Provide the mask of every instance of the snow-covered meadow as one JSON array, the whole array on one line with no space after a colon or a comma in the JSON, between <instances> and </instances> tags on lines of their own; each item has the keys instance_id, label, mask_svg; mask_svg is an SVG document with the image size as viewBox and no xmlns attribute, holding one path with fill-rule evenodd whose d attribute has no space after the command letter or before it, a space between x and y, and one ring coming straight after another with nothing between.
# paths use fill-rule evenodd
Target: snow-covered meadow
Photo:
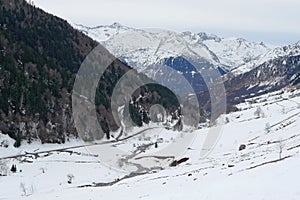
<instances>
[{"instance_id":1,"label":"snow-covered meadow","mask_svg":"<svg viewBox=\"0 0 300 200\"><path fill-rule=\"evenodd\" d=\"M227 114L216 124L222 131L215 145L206 157L199 156L210 128L204 128L191 132L175 132L161 128L156 124L151 124L146 131L126 140L114 141L104 145L93 145L86 147L82 147L83 143L79 140L74 139L62 145L47 144L42 145L37 141L30 145L24 144L18 149L13 147L13 141L6 136L0 134L0 145L3 140L9 146L1 145L0 150L0 189L0 199L30 199L34 200L47 199L178 199L252 199L300 199L300 190L296 181L300 178L298 170L300 166L300 90L283 90L246 100L246 102L238 105L239 111ZM172 149L165 152L166 147L181 142L186 135L192 138L193 143L188 144L184 150ZM188 160L174 167L169 166L173 159L189 158ZM14 163L18 170L14 173L9 170ZM141 129L134 129L129 134L139 133ZM14 157L18 155L24 156Z\"/></svg>"}]
</instances>

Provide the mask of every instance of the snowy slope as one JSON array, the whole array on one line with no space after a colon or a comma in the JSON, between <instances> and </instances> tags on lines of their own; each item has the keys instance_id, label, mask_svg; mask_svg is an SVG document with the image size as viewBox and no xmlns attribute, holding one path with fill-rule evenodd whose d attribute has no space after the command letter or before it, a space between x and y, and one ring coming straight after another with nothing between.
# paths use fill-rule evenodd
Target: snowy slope
<instances>
[{"instance_id":1,"label":"snowy slope","mask_svg":"<svg viewBox=\"0 0 300 200\"><path fill-rule=\"evenodd\" d=\"M247 72L264 63L269 61L274 60L280 57L285 57L296 56L300 55L300 41L296 43L291 45L280 47L278 47L265 53L243 65L240 66L235 69L234 69L231 71L235 74L241 74Z\"/></svg>"},{"instance_id":2,"label":"snowy slope","mask_svg":"<svg viewBox=\"0 0 300 200\"><path fill-rule=\"evenodd\" d=\"M215 73L213 80L216 74L221 75L225 74L232 69L254 59L259 55L266 52L270 49L262 43L259 44L236 38L230 38L224 39L212 34L184 32L180 33L172 31L157 29L139 29L129 28L114 22L114 24L92 28L85 27L81 25L74 26L99 42L118 58L140 72L146 75L160 84L172 89L177 95L184 96L194 91L197 93L204 91L207 84L202 78L203 74L200 70L211 70ZM191 64L191 67L184 67Z\"/></svg>"},{"instance_id":3,"label":"snowy slope","mask_svg":"<svg viewBox=\"0 0 300 200\"><path fill-rule=\"evenodd\" d=\"M244 64L250 62L255 59L259 56L265 53L271 49L264 44L262 43L256 43L247 41L243 39L237 38L224 38L226 39L214 40L206 40L205 39L204 44L206 44L210 50L216 54L220 60L221 63L230 67L229 69L231 69Z\"/></svg>"},{"instance_id":4,"label":"snowy slope","mask_svg":"<svg viewBox=\"0 0 300 200\"><path fill-rule=\"evenodd\" d=\"M300 91L287 89L248 99L243 103L238 105L239 111L227 114L224 121L219 121L216 127L222 127L222 134L211 153L205 158L200 157L200 152L203 146L203 142L208 133L209 128L204 128L191 133L197 136L193 142L181 157L189 157L188 161L176 167L170 167L163 162L171 163L172 159L163 160L148 157L148 162L143 162L138 158L144 155L153 154L172 142L180 142L180 136L177 141L168 130L152 131L128 141L121 141L111 146L115 148L121 148L125 151L132 152L141 146L155 141L159 138L163 138L156 149L153 144L145 148L143 152L130 158L125 158L125 165L130 162L140 163L145 169L149 167L149 163L165 169L150 170L144 175L133 176L122 179L128 172L115 169L102 162L102 155L96 155L85 148L75 148L64 151L52 151L48 153L39 153L37 157L29 154L15 159L0 159L2 165L16 164L19 171L15 173L8 172L8 176L0 176L0 199L14 200L19 199L29 199L33 200L46 199L125 199L171 199L175 200L186 199L242 199L246 200L259 199L270 199L274 200L291 199L300 199L300 192L298 183L299 175L300 137L299 133L300 127ZM37 146L24 146L22 151L35 152L43 150L43 146L36 150ZM67 174L73 174L74 178L71 184L67 184ZM240 144L246 144L246 149L239 151ZM109 155L114 156L111 150ZM55 149L55 145L51 146Z\"/></svg>"},{"instance_id":5,"label":"snowy slope","mask_svg":"<svg viewBox=\"0 0 300 200\"><path fill-rule=\"evenodd\" d=\"M203 33L194 33L188 32L178 33L166 30L144 29L145 30L131 28L115 23L111 25L92 28L85 27L81 25L74 25L75 28L81 30L94 39L101 43L117 57L123 58L132 66L138 69L144 69L163 58L167 58L173 56L185 56L200 57L215 65L224 67L228 70L230 70L254 59L258 56L265 53L271 49L264 44L260 43L249 42L243 39L237 38L221 38L215 35Z\"/></svg>"},{"instance_id":6,"label":"snowy slope","mask_svg":"<svg viewBox=\"0 0 300 200\"><path fill-rule=\"evenodd\" d=\"M184 56L190 58L202 58L213 64L218 65L218 60L214 54L212 54L206 46L201 44L195 44L182 38L180 34L174 32L168 31L139 30L129 30L129 31L116 35L107 41L103 42L103 45L111 51L115 56L124 60L130 65L136 68L140 71L144 70L151 65L158 63L165 58L180 56Z\"/></svg>"},{"instance_id":7,"label":"snowy slope","mask_svg":"<svg viewBox=\"0 0 300 200\"><path fill-rule=\"evenodd\" d=\"M128 31L131 29L118 23L114 23L111 25L102 25L94 27L89 27L79 24L73 24L73 26L85 33L95 40L99 42L102 42L107 40L114 36L114 35Z\"/></svg>"}]
</instances>

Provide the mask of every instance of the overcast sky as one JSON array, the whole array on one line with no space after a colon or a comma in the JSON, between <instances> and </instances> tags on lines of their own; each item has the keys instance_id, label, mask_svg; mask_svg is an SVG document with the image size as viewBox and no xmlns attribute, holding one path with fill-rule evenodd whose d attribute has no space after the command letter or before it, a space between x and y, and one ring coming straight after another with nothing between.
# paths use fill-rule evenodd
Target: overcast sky
<instances>
[{"instance_id":1,"label":"overcast sky","mask_svg":"<svg viewBox=\"0 0 300 200\"><path fill-rule=\"evenodd\" d=\"M300 39L300 0L179 0L87 0L34 0L35 5L70 22L83 24L89 26L94 26L118 22L124 25L137 28L160 28L178 31L206 32L216 34L220 36L227 37L233 36L240 37L253 41L262 41L271 44L279 45L295 43Z\"/></svg>"}]
</instances>

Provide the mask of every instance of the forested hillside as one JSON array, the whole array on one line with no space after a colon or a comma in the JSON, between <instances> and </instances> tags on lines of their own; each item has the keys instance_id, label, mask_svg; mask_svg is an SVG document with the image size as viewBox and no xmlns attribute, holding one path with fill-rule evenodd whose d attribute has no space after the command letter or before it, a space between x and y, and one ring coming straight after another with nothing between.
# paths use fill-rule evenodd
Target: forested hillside
<instances>
[{"instance_id":1,"label":"forested hillside","mask_svg":"<svg viewBox=\"0 0 300 200\"><path fill-rule=\"evenodd\" d=\"M7 134L16 140L15 146L19 146L22 140L26 140L30 142L34 139L39 139L44 143L62 143L71 136L77 137L77 132L74 127L74 123L72 119L71 96L73 84L75 79L76 73L85 57L98 43L73 28L66 21L44 12L40 9L28 4L25 0L0 0L0 130L3 134ZM96 102L98 113L98 119L108 137L110 130L116 130L118 127L113 119L110 108L110 96L114 86L119 78L130 68L118 60L115 60L102 77L96 95ZM167 105L173 111L178 108L178 102L171 100L169 95L163 96L169 90L161 88L155 101L149 97L147 102L141 102L147 109L151 103L172 102ZM141 120L143 114L138 110L138 120ZM148 87L144 87L143 91L149 91ZM171 93L172 100L175 97Z\"/></svg>"}]
</instances>

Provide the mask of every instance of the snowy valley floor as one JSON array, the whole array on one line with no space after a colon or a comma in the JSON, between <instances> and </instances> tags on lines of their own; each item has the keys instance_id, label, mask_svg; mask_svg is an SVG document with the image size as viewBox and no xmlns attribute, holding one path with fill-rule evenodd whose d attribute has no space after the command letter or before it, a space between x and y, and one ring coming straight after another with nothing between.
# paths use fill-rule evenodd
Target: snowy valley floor
<instances>
[{"instance_id":1,"label":"snowy valley floor","mask_svg":"<svg viewBox=\"0 0 300 200\"><path fill-rule=\"evenodd\" d=\"M30 200L77 199L91 200L106 199L154 199L158 200L193 199L197 200L236 199L250 200L257 199L284 200L300 199L300 188L297 182L300 178L300 123L300 91L279 91L248 100L238 106L240 111L227 114L224 121L219 121L217 126L222 128L222 134L208 156L204 158L199 155L208 132L209 128L203 128L191 133L176 133L159 128L154 124L145 132L127 140L108 144L74 148L83 144L78 140L74 140L63 145L41 145L37 142L31 145L24 144L18 150L12 147L13 141L4 135L0 135L0 142L7 140L9 144L8 148L0 147L0 172L4 176L0 176L0 200L7 199L11 200L26 199ZM178 151L168 151L169 155L164 154L165 157L150 157L158 151L173 143L180 143L182 134L188 134L196 137L186 150L177 155ZM174 155L176 159L185 157L190 159L175 167L169 167ZM16 174L9 171L12 164L16 164L17 168ZM1 159L19 154L25 154L21 157ZM126 153L122 155L113 149L121 149ZM238 151L242 144L247 145L244 150ZM154 144L159 138L158 149ZM141 130L132 130L136 132Z\"/></svg>"}]
</instances>

